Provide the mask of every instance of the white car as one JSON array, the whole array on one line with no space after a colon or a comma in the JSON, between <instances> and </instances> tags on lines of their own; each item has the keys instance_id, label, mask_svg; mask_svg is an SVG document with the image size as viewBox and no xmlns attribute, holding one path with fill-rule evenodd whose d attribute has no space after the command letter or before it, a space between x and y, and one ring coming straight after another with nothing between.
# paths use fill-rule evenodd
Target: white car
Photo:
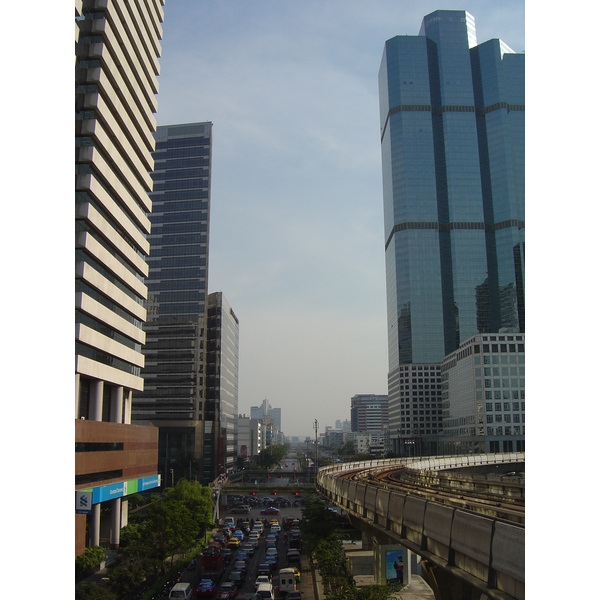
<instances>
[{"instance_id":1,"label":"white car","mask_svg":"<svg viewBox=\"0 0 600 600\"><path fill-rule=\"evenodd\" d=\"M261 583L266 584L271 584L271 580L269 576L267 575L261 575L256 578L255 585L255 590L259 588L258 587Z\"/></svg>"}]
</instances>

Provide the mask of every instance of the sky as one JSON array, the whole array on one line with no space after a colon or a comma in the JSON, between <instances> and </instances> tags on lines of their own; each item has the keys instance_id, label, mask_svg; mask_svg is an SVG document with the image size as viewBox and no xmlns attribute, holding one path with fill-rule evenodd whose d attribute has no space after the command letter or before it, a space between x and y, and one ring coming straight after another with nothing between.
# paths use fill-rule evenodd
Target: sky
<instances>
[{"instance_id":1,"label":"sky","mask_svg":"<svg viewBox=\"0 0 600 600\"><path fill-rule=\"evenodd\" d=\"M282 430L287 436L314 437L314 419L322 433L337 420L350 420L350 398L356 394L387 394L388 364L378 74L385 41L396 35L417 35L424 16L437 9L465 9L474 15L479 43L498 36L517 52L525 51L525 2L470 1L471 7L443 1L378 0L374 1L226 1L168 0L165 6L157 120L159 125L207 121L214 123L209 252L209 292L222 291L240 320L239 387L239 414L246 414L265 399L282 411Z\"/></svg>"}]
</instances>

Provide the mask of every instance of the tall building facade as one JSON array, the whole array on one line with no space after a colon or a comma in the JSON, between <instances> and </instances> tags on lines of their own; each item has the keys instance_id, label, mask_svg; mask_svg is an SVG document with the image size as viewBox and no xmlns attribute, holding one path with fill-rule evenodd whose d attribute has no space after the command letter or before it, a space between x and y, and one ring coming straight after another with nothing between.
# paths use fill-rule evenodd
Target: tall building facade
<instances>
[{"instance_id":1,"label":"tall building facade","mask_svg":"<svg viewBox=\"0 0 600 600\"><path fill-rule=\"evenodd\" d=\"M388 395L359 394L351 397L351 431L356 432L381 432L388 427L389 423L388 400Z\"/></svg>"},{"instance_id":2,"label":"tall building facade","mask_svg":"<svg viewBox=\"0 0 600 600\"><path fill-rule=\"evenodd\" d=\"M222 292L215 292L208 295L207 314L207 332L206 381L204 425L203 479L210 481L220 474L234 467L237 458L238 434L238 384L239 362L239 320Z\"/></svg>"},{"instance_id":3,"label":"tall building facade","mask_svg":"<svg viewBox=\"0 0 600 600\"><path fill-rule=\"evenodd\" d=\"M144 304L147 311L147 320L145 325L146 343L144 348L145 366L142 372L144 389L136 394L133 416L135 422L152 424L159 427L159 471L170 483L185 475L201 479L206 415L213 412L205 404L206 322L208 287L208 262L211 174L212 122L162 126L157 128L154 161L152 204L153 211L149 218L152 228L147 238L150 245L147 282L148 294Z\"/></svg>"},{"instance_id":4,"label":"tall building facade","mask_svg":"<svg viewBox=\"0 0 600 600\"><path fill-rule=\"evenodd\" d=\"M131 425L133 393L143 390L144 334L147 264L144 259L149 253L149 242L152 180L155 121L164 0L141 0L137 2L76 0L75 89L75 380L76 386L75 427L76 554L81 554L87 546L109 545L119 547L119 530L127 523L127 494L158 486L157 461L158 433L154 428Z\"/></svg>"},{"instance_id":5,"label":"tall building facade","mask_svg":"<svg viewBox=\"0 0 600 600\"><path fill-rule=\"evenodd\" d=\"M414 443L417 436L425 452L436 452L436 437L442 430L440 365L445 356L455 351L461 342L478 333L503 332L524 332L524 106L524 54L516 54L498 38L477 45L474 18L465 11L441 11L425 16L418 36L398 36L386 41L379 76L388 328L390 434L394 452L405 453L404 442Z\"/></svg>"},{"instance_id":6,"label":"tall building facade","mask_svg":"<svg viewBox=\"0 0 600 600\"><path fill-rule=\"evenodd\" d=\"M276 408L272 407L267 399L264 399L260 406L251 406L251 418L261 420L265 417L270 417L270 419L276 432L281 432L281 408Z\"/></svg>"},{"instance_id":7,"label":"tall building facade","mask_svg":"<svg viewBox=\"0 0 600 600\"><path fill-rule=\"evenodd\" d=\"M446 357L441 366L442 388L442 416L443 422L442 453L447 454L515 452L525 451L525 334L504 333L500 334L477 334L459 345L457 350Z\"/></svg>"}]
</instances>

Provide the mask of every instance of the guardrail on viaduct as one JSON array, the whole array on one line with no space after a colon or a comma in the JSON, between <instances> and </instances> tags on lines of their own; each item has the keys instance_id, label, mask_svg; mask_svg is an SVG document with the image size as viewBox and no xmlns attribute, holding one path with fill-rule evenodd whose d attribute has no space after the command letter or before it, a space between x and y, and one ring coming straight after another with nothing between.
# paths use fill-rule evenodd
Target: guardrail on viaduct
<instances>
[{"instance_id":1,"label":"guardrail on viaduct","mask_svg":"<svg viewBox=\"0 0 600 600\"><path fill-rule=\"evenodd\" d=\"M377 471L396 466L419 471L431 471L512 462L525 462L524 453L503 454L459 456L406 459L384 459L341 464L320 469L317 478L317 489L332 501L346 510L351 517L366 525L378 540L385 540L389 543L399 543L422 557L424 566L440 584L453 579L461 580L490 598L500 600L525 599L525 529L523 525L508 522L391 489L371 484L364 478L347 478L349 470ZM438 598L451 596L434 589Z\"/></svg>"}]
</instances>

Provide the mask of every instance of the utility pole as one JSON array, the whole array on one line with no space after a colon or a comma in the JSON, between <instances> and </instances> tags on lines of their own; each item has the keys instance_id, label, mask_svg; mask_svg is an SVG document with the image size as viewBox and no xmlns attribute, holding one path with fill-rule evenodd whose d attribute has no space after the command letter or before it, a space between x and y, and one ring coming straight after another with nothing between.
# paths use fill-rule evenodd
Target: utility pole
<instances>
[{"instance_id":1,"label":"utility pole","mask_svg":"<svg viewBox=\"0 0 600 600\"><path fill-rule=\"evenodd\" d=\"M314 422L315 436L315 488L316 486L317 480L318 458L318 440L317 436L318 428L318 422L316 418Z\"/></svg>"}]
</instances>

